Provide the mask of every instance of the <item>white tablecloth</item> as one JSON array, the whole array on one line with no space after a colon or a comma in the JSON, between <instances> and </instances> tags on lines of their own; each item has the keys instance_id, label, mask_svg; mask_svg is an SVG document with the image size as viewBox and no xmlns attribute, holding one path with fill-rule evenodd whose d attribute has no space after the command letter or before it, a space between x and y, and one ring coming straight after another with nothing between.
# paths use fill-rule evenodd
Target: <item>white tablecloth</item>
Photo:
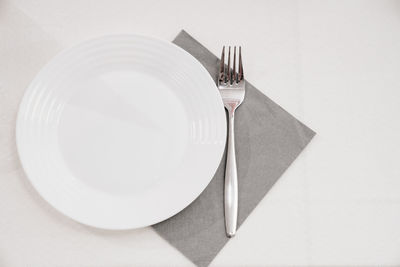
<instances>
[{"instance_id":1,"label":"white tablecloth","mask_svg":"<svg viewBox=\"0 0 400 267\"><path fill-rule=\"evenodd\" d=\"M400 259L400 90L400 3L396 1L158 1L97 1L83 0L59 1L43 0L33 1L15 0L0 2L0 266L98 266L137 265L156 266L164 265L190 266L191 262L157 235L151 228L119 232L97 230L83 226L61 215L46 203L31 186L21 168L15 148L15 118L19 102L27 85L44 64L62 49L90 38L114 33L138 33L170 40L183 28L218 56L223 44L242 44L247 80L317 132L317 136L278 182L246 221L235 238L230 241L213 262L212 266L292 265L400 265Z\"/></svg>"}]
</instances>

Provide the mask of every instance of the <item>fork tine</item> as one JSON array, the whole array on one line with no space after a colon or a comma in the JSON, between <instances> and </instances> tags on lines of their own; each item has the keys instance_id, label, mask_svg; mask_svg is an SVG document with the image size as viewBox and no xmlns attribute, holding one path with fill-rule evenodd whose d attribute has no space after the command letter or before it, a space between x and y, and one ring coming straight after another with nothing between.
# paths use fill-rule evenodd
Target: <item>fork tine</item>
<instances>
[{"instance_id":1,"label":"fork tine","mask_svg":"<svg viewBox=\"0 0 400 267\"><path fill-rule=\"evenodd\" d=\"M234 50L233 63L233 82L236 83L237 83L237 79L236 68L236 46L234 46Z\"/></svg>"},{"instance_id":2,"label":"fork tine","mask_svg":"<svg viewBox=\"0 0 400 267\"><path fill-rule=\"evenodd\" d=\"M231 81L231 72L230 68L231 70L230 63L231 51L231 47L229 46L228 54L228 58L227 71L228 72L227 75L228 81L227 81L230 85Z\"/></svg>"},{"instance_id":3,"label":"fork tine","mask_svg":"<svg viewBox=\"0 0 400 267\"><path fill-rule=\"evenodd\" d=\"M225 46L223 46L222 53L220 61L219 79L219 82L223 82L224 84L225 80Z\"/></svg>"},{"instance_id":4,"label":"fork tine","mask_svg":"<svg viewBox=\"0 0 400 267\"><path fill-rule=\"evenodd\" d=\"M239 83L242 79L243 81L244 76L243 69L242 61L241 50L241 46L239 46L239 74L238 81Z\"/></svg>"}]
</instances>

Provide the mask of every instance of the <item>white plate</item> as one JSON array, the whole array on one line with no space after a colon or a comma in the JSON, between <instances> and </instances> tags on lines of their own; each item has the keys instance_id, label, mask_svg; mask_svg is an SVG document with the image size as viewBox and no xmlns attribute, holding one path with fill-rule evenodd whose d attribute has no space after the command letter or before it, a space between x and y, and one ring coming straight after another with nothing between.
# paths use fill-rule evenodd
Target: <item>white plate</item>
<instances>
[{"instance_id":1,"label":"white plate","mask_svg":"<svg viewBox=\"0 0 400 267\"><path fill-rule=\"evenodd\" d=\"M205 188L212 178L220 162L224 150L226 135L226 122L224 108L214 82L204 67L188 53L171 43L147 37L131 35L105 37L85 42L61 53L42 69L30 85L21 103L17 121L17 146L22 165L30 181L43 198L62 213L84 224L105 229L127 229L147 226L171 217L189 205Z\"/></svg>"}]
</instances>

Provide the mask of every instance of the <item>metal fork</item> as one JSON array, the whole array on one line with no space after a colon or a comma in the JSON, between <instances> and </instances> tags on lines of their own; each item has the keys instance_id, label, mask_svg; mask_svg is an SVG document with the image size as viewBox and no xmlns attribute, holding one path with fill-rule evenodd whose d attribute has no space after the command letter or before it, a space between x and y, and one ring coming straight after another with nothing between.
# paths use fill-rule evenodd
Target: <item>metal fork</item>
<instances>
[{"instance_id":1,"label":"metal fork","mask_svg":"<svg viewBox=\"0 0 400 267\"><path fill-rule=\"evenodd\" d=\"M218 84L218 88L222 98L224 105L228 112L228 140L227 155L225 175L224 201L225 219L226 233L228 237L232 237L235 235L237 226L238 204L238 188L237 171L235 151L234 128L234 119L235 111L244 99L245 93L245 85L242 62L241 51L241 47L239 46L238 72L236 72L236 46L234 47L233 58L233 71L231 68L231 48L229 45L228 56L228 62L225 66L225 47L224 45L222 52L219 71Z\"/></svg>"}]
</instances>

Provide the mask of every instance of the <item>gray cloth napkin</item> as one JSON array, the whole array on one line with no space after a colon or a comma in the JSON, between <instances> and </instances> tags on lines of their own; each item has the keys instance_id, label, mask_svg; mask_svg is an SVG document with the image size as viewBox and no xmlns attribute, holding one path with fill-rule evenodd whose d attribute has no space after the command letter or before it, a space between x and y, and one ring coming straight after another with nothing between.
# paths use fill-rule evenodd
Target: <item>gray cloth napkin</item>
<instances>
[{"instance_id":1,"label":"gray cloth napkin","mask_svg":"<svg viewBox=\"0 0 400 267\"><path fill-rule=\"evenodd\" d=\"M240 226L279 178L311 140L315 133L246 81L246 95L244 101L237 111L235 121L236 152L238 173L239 195L238 226ZM160 235L198 266L208 266L229 239L225 234L223 199L225 163L225 154L211 182L198 198L180 213L160 223L153 226L156 231ZM173 42L187 51L203 64L216 81L218 58L184 31L181 31Z\"/></svg>"}]
</instances>

